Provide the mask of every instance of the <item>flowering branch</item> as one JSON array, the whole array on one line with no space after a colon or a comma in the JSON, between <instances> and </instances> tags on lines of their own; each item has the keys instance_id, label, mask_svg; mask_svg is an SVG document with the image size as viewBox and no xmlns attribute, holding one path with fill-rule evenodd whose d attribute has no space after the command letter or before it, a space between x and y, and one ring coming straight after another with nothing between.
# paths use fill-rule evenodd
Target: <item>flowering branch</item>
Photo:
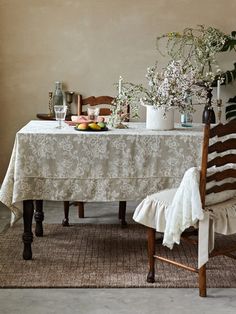
<instances>
[{"instance_id":1,"label":"flowering branch","mask_svg":"<svg viewBox=\"0 0 236 314\"><path fill-rule=\"evenodd\" d=\"M186 28L181 32L170 32L157 37L157 49L163 56L163 53L159 46L160 41L166 40L167 53L171 59L178 60L182 60L185 67L189 66L193 66L199 71L199 81L207 82L208 86L216 86L216 82L218 79L222 79L222 83L226 84L236 78L236 67L230 71L223 72L220 68L216 59L217 54L221 52L235 50L236 42L236 32L232 32L231 35L226 34L214 27L206 27L203 25L199 25L195 28Z\"/></svg>"},{"instance_id":2,"label":"flowering branch","mask_svg":"<svg viewBox=\"0 0 236 314\"><path fill-rule=\"evenodd\" d=\"M202 101L206 99L206 91L205 86L198 85L198 73L195 68L184 67L182 61L171 61L167 67L161 72L157 72L157 64L147 68L146 78L148 82L148 87L144 87L142 84L124 83L122 93L117 96L114 101L115 106L110 119L114 122L118 117L122 122L126 106L129 105L134 118L138 116L138 111L141 104L158 108L164 109L164 116L168 110L177 108L181 113L191 112L195 111L192 104L192 98L195 97L198 101Z\"/></svg>"}]
</instances>

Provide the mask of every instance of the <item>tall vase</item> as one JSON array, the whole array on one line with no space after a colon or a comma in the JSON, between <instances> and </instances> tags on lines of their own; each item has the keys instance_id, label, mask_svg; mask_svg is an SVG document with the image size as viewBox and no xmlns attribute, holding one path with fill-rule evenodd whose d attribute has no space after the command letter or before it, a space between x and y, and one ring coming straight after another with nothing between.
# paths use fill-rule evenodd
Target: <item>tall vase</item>
<instances>
[{"instance_id":1,"label":"tall vase","mask_svg":"<svg viewBox=\"0 0 236 314\"><path fill-rule=\"evenodd\" d=\"M167 111L165 117L164 114L164 109L158 108L156 108L152 106L147 105L146 108L146 127L147 129L158 130L170 130L174 129L174 110L171 110Z\"/></svg>"}]
</instances>

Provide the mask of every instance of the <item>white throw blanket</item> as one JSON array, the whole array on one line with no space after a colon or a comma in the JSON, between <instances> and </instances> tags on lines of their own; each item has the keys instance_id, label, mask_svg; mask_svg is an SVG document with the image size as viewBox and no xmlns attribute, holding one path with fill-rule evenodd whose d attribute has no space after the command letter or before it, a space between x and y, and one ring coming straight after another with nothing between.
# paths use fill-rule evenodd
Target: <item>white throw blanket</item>
<instances>
[{"instance_id":1,"label":"white throw blanket","mask_svg":"<svg viewBox=\"0 0 236 314\"><path fill-rule=\"evenodd\" d=\"M202 220L204 216L201 201L199 190L199 171L197 167L192 167L186 171L180 185L177 190L172 202L167 208L166 213L166 224L163 241L163 245L164 245L172 249L175 242L179 245L181 233L187 228L196 224L198 220Z\"/></svg>"}]
</instances>

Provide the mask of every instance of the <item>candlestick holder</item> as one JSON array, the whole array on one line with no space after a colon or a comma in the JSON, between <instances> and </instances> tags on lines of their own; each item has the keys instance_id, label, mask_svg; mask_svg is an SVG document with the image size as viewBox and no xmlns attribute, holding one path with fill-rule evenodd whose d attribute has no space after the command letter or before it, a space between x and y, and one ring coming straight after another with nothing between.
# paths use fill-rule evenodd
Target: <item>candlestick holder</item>
<instances>
[{"instance_id":1,"label":"candlestick holder","mask_svg":"<svg viewBox=\"0 0 236 314\"><path fill-rule=\"evenodd\" d=\"M67 111L67 115L71 115L71 105L73 101L74 92L72 91L67 91L65 92L66 96L66 101L68 109Z\"/></svg>"},{"instance_id":2,"label":"candlestick holder","mask_svg":"<svg viewBox=\"0 0 236 314\"><path fill-rule=\"evenodd\" d=\"M49 115L53 117L55 113L54 114L53 103L53 92L50 91L48 97L49 95L49 100L48 104L49 108Z\"/></svg>"},{"instance_id":3,"label":"candlestick holder","mask_svg":"<svg viewBox=\"0 0 236 314\"><path fill-rule=\"evenodd\" d=\"M217 114L218 118L218 122L221 123L222 109L222 99L217 99L217 107L218 111Z\"/></svg>"}]
</instances>

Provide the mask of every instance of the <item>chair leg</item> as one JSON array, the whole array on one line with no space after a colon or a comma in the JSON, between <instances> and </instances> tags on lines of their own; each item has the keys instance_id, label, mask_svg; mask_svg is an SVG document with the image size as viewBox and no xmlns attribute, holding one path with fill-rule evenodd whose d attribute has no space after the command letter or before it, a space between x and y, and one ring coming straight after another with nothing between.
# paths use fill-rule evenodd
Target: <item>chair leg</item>
<instances>
[{"instance_id":1,"label":"chair leg","mask_svg":"<svg viewBox=\"0 0 236 314\"><path fill-rule=\"evenodd\" d=\"M79 218L84 218L84 202L78 202L78 214Z\"/></svg>"},{"instance_id":2,"label":"chair leg","mask_svg":"<svg viewBox=\"0 0 236 314\"><path fill-rule=\"evenodd\" d=\"M69 226L69 205L70 207L69 201L64 201L64 218L62 222L62 225L65 226Z\"/></svg>"},{"instance_id":3,"label":"chair leg","mask_svg":"<svg viewBox=\"0 0 236 314\"><path fill-rule=\"evenodd\" d=\"M34 218L36 222L35 231L35 235L38 237L43 237L43 225L42 223L44 219L43 204L43 200L36 200L35 203L36 203L36 207L34 215Z\"/></svg>"},{"instance_id":4,"label":"chair leg","mask_svg":"<svg viewBox=\"0 0 236 314\"><path fill-rule=\"evenodd\" d=\"M199 296L204 297L208 296L207 295L206 290L206 264L202 266L199 270Z\"/></svg>"},{"instance_id":5,"label":"chair leg","mask_svg":"<svg viewBox=\"0 0 236 314\"><path fill-rule=\"evenodd\" d=\"M149 271L147 277L147 282L150 283L154 283L155 281L155 257L154 259L155 251L155 233L156 233L155 229L151 228L148 227L147 231L148 241L148 251L149 267Z\"/></svg>"},{"instance_id":6,"label":"chair leg","mask_svg":"<svg viewBox=\"0 0 236 314\"><path fill-rule=\"evenodd\" d=\"M127 226L127 223L125 219L126 217L126 201L120 201L119 204L119 212L118 216L121 221L121 226L123 227Z\"/></svg>"}]
</instances>

